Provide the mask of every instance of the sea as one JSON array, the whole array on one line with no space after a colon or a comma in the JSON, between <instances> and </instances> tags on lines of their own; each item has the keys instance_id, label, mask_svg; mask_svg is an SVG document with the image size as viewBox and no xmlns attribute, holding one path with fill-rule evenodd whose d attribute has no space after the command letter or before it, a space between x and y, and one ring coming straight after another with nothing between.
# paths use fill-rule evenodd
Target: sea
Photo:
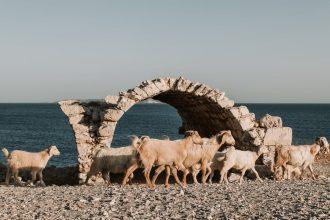
<instances>
[{"instance_id":1,"label":"sea","mask_svg":"<svg viewBox=\"0 0 330 220\"><path fill-rule=\"evenodd\" d=\"M51 145L55 145L59 148L61 155L50 160L49 166L56 166L61 167L77 165L77 151L73 132L66 117L57 104L0 104L0 148L6 147L10 151L16 149L31 151L39 151L44 149ZM324 136L330 139L330 104L237 104L247 106L251 112L255 113L257 118L259 118L268 113L269 114L282 117L285 126L293 128L293 144L310 144L319 136ZM135 105L128 111L123 116L118 123L116 128L112 146L124 146L129 144L129 135L147 135L151 137L160 138L165 135L173 139L177 139L181 137L178 133L178 129L181 125L181 119L174 108L166 104L157 104L139 104ZM1 163L5 163L5 159L1 153L0 160Z\"/></svg>"}]
</instances>

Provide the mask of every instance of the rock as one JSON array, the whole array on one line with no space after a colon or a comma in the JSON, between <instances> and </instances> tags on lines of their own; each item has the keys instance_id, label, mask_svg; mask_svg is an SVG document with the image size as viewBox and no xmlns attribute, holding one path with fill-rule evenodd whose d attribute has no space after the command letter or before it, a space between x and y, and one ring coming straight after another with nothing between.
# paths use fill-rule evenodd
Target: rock
<instances>
[{"instance_id":1,"label":"rock","mask_svg":"<svg viewBox=\"0 0 330 220\"><path fill-rule=\"evenodd\" d=\"M105 98L106 103L113 104L111 105L116 105L120 97L118 96L117 96L110 95Z\"/></svg>"},{"instance_id":2,"label":"rock","mask_svg":"<svg viewBox=\"0 0 330 220\"><path fill-rule=\"evenodd\" d=\"M120 110L126 111L136 103L134 100L127 98L123 96L121 97L120 98L117 104L117 108L122 109Z\"/></svg>"},{"instance_id":3,"label":"rock","mask_svg":"<svg viewBox=\"0 0 330 220\"><path fill-rule=\"evenodd\" d=\"M264 140L264 145L270 146L273 145L273 146L277 144L282 145L291 145L292 143L292 129L288 127L284 127L278 128L274 127L276 128L271 128L267 129Z\"/></svg>"},{"instance_id":4,"label":"rock","mask_svg":"<svg viewBox=\"0 0 330 220\"><path fill-rule=\"evenodd\" d=\"M253 128L254 126L255 120L255 116L254 114L250 114L245 116L241 118L240 117L239 123L241 127L242 130L249 130Z\"/></svg>"},{"instance_id":5,"label":"rock","mask_svg":"<svg viewBox=\"0 0 330 220\"><path fill-rule=\"evenodd\" d=\"M282 119L280 117L276 116L272 116L268 114L265 115L265 116L260 119L260 127L269 128L282 127Z\"/></svg>"},{"instance_id":6,"label":"rock","mask_svg":"<svg viewBox=\"0 0 330 220\"><path fill-rule=\"evenodd\" d=\"M119 120L125 112L123 110L119 109L108 109L106 110L105 110L102 116L102 119L106 121L108 121L115 122Z\"/></svg>"},{"instance_id":7,"label":"rock","mask_svg":"<svg viewBox=\"0 0 330 220\"><path fill-rule=\"evenodd\" d=\"M113 136L114 130L115 132L116 122L109 122L107 123L103 123L100 127L98 131L99 136L104 137Z\"/></svg>"},{"instance_id":8,"label":"rock","mask_svg":"<svg viewBox=\"0 0 330 220\"><path fill-rule=\"evenodd\" d=\"M91 197L90 200L92 202L99 202L101 199L102 198L96 197Z\"/></svg>"}]
</instances>

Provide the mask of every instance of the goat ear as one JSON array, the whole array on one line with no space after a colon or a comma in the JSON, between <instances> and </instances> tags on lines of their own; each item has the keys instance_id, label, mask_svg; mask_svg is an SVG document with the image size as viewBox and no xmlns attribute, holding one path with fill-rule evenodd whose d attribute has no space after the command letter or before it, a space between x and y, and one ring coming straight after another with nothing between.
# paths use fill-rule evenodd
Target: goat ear
<instances>
[{"instance_id":1,"label":"goat ear","mask_svg":"<svg viewBox=\"0 0 330 220\"><path fill-rule=\"evenodd\" d=\"M131 135L127 136L129 137L131 141L132 141L138 138L136 135Z\"/></svg>"},{"instance_id":2,"label":"goat ear","mask_svg":"<svg viewBox=\"0 0 330 220\"><path fill-rule=\"evenodd\" d=\"M218 134L221 136L225 135L223 134L227 134L231 135L231 131L229 130L226 130L222 131Z\"/></svg>"},{"instance_id":3,"label":"goat ear","mask_svg":"<svg viewBox=\"0 0 330 220\"><path fill-rule=\"evenodd\" d=\"M148 136L141 136L141 140L144 141L149 140L151 138Z\"/></svg>"}]
</instances>

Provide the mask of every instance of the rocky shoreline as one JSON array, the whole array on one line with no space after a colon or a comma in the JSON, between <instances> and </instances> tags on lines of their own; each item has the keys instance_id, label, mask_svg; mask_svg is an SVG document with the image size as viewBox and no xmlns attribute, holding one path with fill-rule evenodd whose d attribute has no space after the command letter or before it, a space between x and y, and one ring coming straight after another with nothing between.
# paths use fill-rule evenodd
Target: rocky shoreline
<instances>
[{"instance_id":1,"label":"rocky shoreline","mask_svg":"<svg viewBox=\"0 0 330 220\"><path fill-rule=\"evenodd\" d=\"M319 175L318 181L309 179L277 182L267 179L262 183L247 179L241 186L234 182L227 185L212 184L205 187L189 184L184 192L174 185L167 191L162 185L158 185L156 191L150 191L145 184L138 181L122 188L117 182L108 187L103 185L93 186L65 186L28 187L0 186L0 219L152 219L249 219L290 219L294 218L303 219L328 219L330 215L330 186L330 175L329 159L316 166L316 171Z\"/></svg>"}]
</instances>

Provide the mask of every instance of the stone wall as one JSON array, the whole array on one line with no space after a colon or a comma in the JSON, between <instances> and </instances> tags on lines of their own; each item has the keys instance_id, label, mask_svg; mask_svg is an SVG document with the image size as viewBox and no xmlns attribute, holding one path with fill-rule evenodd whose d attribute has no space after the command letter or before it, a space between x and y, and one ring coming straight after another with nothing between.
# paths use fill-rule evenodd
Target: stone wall
<instances>
[{"instance_id":1,"label":"stone wall","mask_svg":"<svg viewBox=\"0 0 330 220\"><path fill-rule=\"evenodd\" d=\"M130 109L133 105L150 98L166 103L176 108L178 113L182 119L182 125L179 129L179 133L189 130L197 130L204 137L209 137L224 129L230 129L237 142L237 148L243 149L256 150L262 145L272 146L276 144L291 144L292 138L292 133L291 128L286 128L282 126L282 120L278 117L274 117L267 115L258 121L253 113L250 113L246 106L234 106L234 102L225 96L225 93L198 82L192 82L182 77L178 78L161 78L145 81L136 87L120 93L115 96L111 95L106 97L103 101L97 102L84 102L77 100L68 100L59 102L61 108L68 117L75 135L78 153L79 177L80 181L84 180L91 164L91 158L96 149L101 145L106 145L110 147L117 123L126 111Z\"/></svg>"}]
</instances>

